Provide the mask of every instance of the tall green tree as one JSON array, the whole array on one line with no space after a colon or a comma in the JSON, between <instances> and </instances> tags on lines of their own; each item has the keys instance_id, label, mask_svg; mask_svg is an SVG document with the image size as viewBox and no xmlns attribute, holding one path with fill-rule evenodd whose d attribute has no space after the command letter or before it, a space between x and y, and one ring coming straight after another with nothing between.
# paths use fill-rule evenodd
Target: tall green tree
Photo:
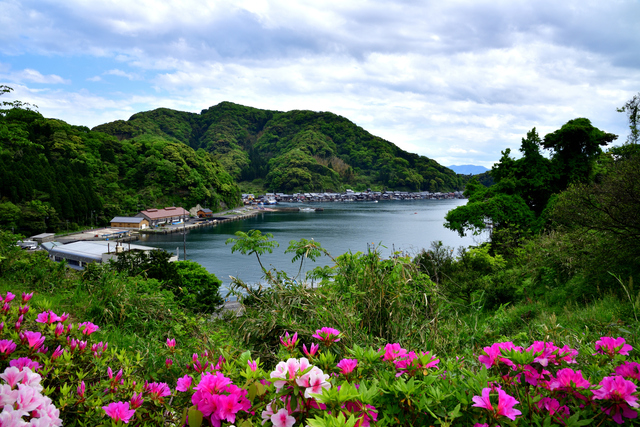
<instances>
[{"instance_id":1,"label":"tall green tree","mask_svg":"<svg viewBox=\"0 0 640 427\"><path fill-rule=\"evenodd\" d=\"M544 148L552 150L552 159L558 172L557 190L563 190L571 183L581 182L585 183L589 181L595 160L602 152L602 147L617 139L617 135L605 132L593 126L588 118L578 118L569 121L558 130L545 136L543 144Z\"/></svg>"},{"instance_id":2,"label":"tall green tree","mask_svg":"<svg viewBox=\"0 0 640 427\"><path fill-rule=\"evenodd\" d=\"M618 112L623 112L627 114L629 122L630 132L627 138L627 143L632 144L638 144L640 141L640 129L638 128L638 124L640 120L640 93L635 95L620 108L619 107Z\"/></svg>"}]
</instances>

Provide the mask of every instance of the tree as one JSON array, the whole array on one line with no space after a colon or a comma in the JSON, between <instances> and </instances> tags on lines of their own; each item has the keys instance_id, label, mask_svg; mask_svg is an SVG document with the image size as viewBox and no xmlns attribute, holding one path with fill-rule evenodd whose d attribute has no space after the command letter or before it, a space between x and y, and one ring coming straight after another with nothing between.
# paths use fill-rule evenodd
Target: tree
<instances>
[{"instance_id":1,"label":"tree","mask_svg":"<svg viewBox=\"0 0 640 427\"><path fill-rule=\"evenodd\" d=\"M195 312L208 313L213 313L217 311L224 302L219 292L221 282L215 275L210 273L198 263L191 261L180 261L175 263L176 270L177 274L180 279L180 288L182 294L177 295L179 303Z\"/></svg>"},{"instance_id":2,"label":"tree","mask_svg":"<svg viewBox=\"0 0 640 427\"><path fill-rule=\"evenodd\" d=\"M616 111L620 112L624 112L627 114L629 121L629 126L631 131L627 138L627 143L632 144L638 144L640 141L640 131L638 128L638 123L640 120L640 93L638 93L630 100L623 106Z\"/></svg>"},{"instance_id":3,"label":"tree","mask_svg":"<svg viewBox=\"0 0 640 427\"><path fill-rule=\"evenodd\" d=\"M573 186L559 196L553 210L553 219L558 223L573 228L577 227L589 230L594 230L612 235L625 247L634 249L636 253L640 246L640 153L629 159L623 158L616 161L609 167L601 182L588 185L580 183Z\"/></svg>"},{"instance_id":4,"label":"tree","mask_svg":"<svg viewBox=\"0 0 640 427\"><path fill-rule=\"evenodd\" d=\"M617 135L602 131L592 125L589 119L583 118L578 118L569 121L558 130L545 136L543 144L544 148L553 150L552 160L558 172L557 190L564 190L571 183L581 182L585 183L589 181L594 161L602 152L601 147L617 139Z\"/></svg>"},{"instance_id":5,"label":"tree","mask_svg":"<svg viewBox=\"0 0 640 427\"><path fill-rule=\"evenodd\" d=\"M260 260L260 256L266 253L272 253L274 247L278 247L279 245L277 241L272 241L273 235L270 233L262 234L261 230L250 230L246 233L238 230L235 234L238 238L230 238L226 240L225 244L233 243L232 249L232 253L238 251L244 255L250 255L255 254L262 270L267 274L267 271Z\"/></svg>"}]
</instances>

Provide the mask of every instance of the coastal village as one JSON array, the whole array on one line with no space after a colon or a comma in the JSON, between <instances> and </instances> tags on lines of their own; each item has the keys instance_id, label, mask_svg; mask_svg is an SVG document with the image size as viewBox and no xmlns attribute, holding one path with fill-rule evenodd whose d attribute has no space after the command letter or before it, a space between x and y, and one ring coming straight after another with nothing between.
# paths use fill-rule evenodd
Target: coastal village
<instances>
[{"instance_id":1,"label":"coastal village","mask_svg":"<svg viewBox=\"0 0 640 427\"><path fill-rule=\"evenodd\" d=\"M148 253L158 248L131 243L140 239L140 234L165 234L179 232L185 233L194 228L214 226L222 222L238 220L266 211L285 211L292 212L314 210L322 211L322 208L298 207L296 203L333 202L371 202L401 200L447 199L464 198L461 191L445 193L390 191L378 192L374 191L358 192L347 190L342 193L297 193L293 194L269 193L257 197L252 194L242 194L243 207L237 208L214 214L212 210L199 205L188 210L182 207L150 208L139 212L133 216L117 216L111 219L109 226L65 235L56 235L52 233L41 233L19 243L19 246L29 250L46 250L53 261L66 263L70 268L82 270L91 262L105 263L124 252L135 251ZM178 260L180 256L172 256L172 261ZM274 207L281 203L287 204L283 207Z\"/></svg>"}]
</instances>

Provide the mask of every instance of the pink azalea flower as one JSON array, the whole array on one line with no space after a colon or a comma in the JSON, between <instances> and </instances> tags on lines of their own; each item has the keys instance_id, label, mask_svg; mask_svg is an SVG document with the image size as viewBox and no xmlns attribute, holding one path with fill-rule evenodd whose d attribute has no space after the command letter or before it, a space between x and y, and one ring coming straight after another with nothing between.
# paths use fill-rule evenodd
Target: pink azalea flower
<instances>
[{"instance_id":1,"label":"pink azalea flower","mask_svg":"<svg viewBox=\"0 0 640 427\"><path fill-rule=\"evenodd\" d=\"M77 388L77 393L80 398L84 397L86 388L84 381L82 381L80 385Z\"/></svg>"},{"instance_id":2,"label":"pink azalea flower","mask_svg":"<svg viewBox=\"0 0 640 427\"><path fill-rule=\"evenodd\" d=\"M46 338L40 332L26 331L22 333L22 339L27 343L29 347L35 350L39 349L43 345Z\"/></svg>"},{"instance_id":3,"label":"pink azalea flower","mask_svg":"<svg viewBox=\"0 0 640 427\"><path fill-rule=\"evenodd\" d=\"M512 342L501 342L492 344L492 346L482 348L486 355L480 355L478 358L479 362L483 363L487 369L496 366L500 363L502 363L515 369L516 365L510 360L501 356L501 349L510 350L515 350L520 351L524 350L520 347L515 346Z\"/></svg>"},{"instance_id":4,"label":"pink azalea flower","mask_svg":"<svg viewBox=\"0 0 640 427\"><path fill-rule=\"evenodd\" d=\"M593 398L596 400L603 400L607 401L602 409L606 414L610 415L613 420L619 424L623 424L623 417L631 419L637 418L638 413L630 407L638 408L638 397L633 394L636 392L636 386L633 382L626 380L621 376L615 376L611 377L606 377L598 384L602 387L593 391Z\"/></svg>"},{"instance_id":5,"label":"pink azalea flower","mask_svg":"<svg viewBox=\"0 0 640 427\"><path fill-rule=\"evenodd\" d=\"M569 409L566 405L560 407L560 402L556 399L552 398L544 397L537 403L539 409L545 408L548 412L549 410L549 415L553 417L557 413L561 421L567 418L571 415Z\"/></svg>"},{"instance_id":6,"label":"pink azalea flower","mask_svg":"<svg viewBox=\"0 0 640 427\"><path fill-rule=\"evenodd\" d=\"M623 364L615 368L616 374L624 377L628 379L635 379L640 381L640 363L634 362L624 362Z\"/></svg>"},{"instance_id":7,"label":"pink azalea flower","mask_svg":"<svg viewBox=\"0 0 640 427\"><path fill-rule=\"evenodd\" d=\"M152 400L159 400L163 397L169 396L172 392L166 383L162 383L152 382L145 385L145 391L150 395Z\"/></svg>"},{"instance_id":8,"label":"pink azalea flower","mask_svg":"<svg viewBox=\"0 0 640 427\"><path fill-rule=\"evenodd\" d=\"M475 403L471 406L483 408L491 412L496 416L504 416L514 421L516 417L522 413L513 407L519 403L516 399L509 395L501 389L498 389L498 405L496 409L491 403L490 396L491 388L484 388L482 391L482 396L474 396L472 399Z\"/></svg>"},{"instance_id":9,"label":"pink azalea flower","mask_svg":"<svg viewBox=\"0 0 640 427\"><path fill-rule=\"evenodd\" d=\"M8 340L4 339L0 341L0 353L5 355L5 356L10 354L14 352L16 349L16 345L12 340Z\"/></svg>"},{"instance_id":10,"label":"pink azalea flower","mask_svg":"<svg viewBox=\"0 0 640 427\"><path fill-rule=\"evenodd\" d=\"M284 407L276 413L271 416L270 419L274 427L292 427L296 421L294 417L290 416L288 411Z\"/></svg>"},{"instance_id":11,"label":"pink azalea flower","mask_svg":"<svg viewBox=\"0 0 640 427\"><path fill-rule=\"evenodd\" d=\"M578 389L588 389L591 385L582 375L581 371L575 371L569 368L564 368L557 371L556 379L552 379L549 383L549 390L557 390L572 393L577 397L582 397L574 393Z\"/></svg>"},{"instance_id":12,"label":"pink azalea flower","mask_svg":"<svg viewBox=\"0 0 640 427\"><path fill-rule=\"evenodd\" d=\"M11 302L15 297L15 295L9 291L8 291L4 299L4 302L7 303Z\"/></svg>"},{"instance_id":13,"label":"pink azalea flower","mask_svg":"<svg viewBox=\"0 0 640 427\"><path fill-rule=\"evenodd\" d=\"M64 353L64 348L63 350L59 344L58 346L54 352L53 353L51 357L52 360L56 360L59 357Z\"/></svg>"},{"instance_id":14,"label":"pink azalea flower","mask_svg":"<svg viewBox=\"0 0 640 427\"><path fill-rule=\"evenodd\" d=\"M182 392L187 392L189 389L191 385L193 380L189 375L186 375L181 378L178 379L177 382L176 390Z\"/></svg>"},{"instance_id":15,"label":"pink azalea flower","mask_svg":"<svg viewBox=\"0 0 640 427\"><path fill-rule=\"evenodd\" d=\"M312 337L317 339L323 342L327 347L334 343L340 341L341 337L341 332L336 329L328 327L324 327L316 331L316 334L312 335Z\"/></svg>"},{"instance_id":16,"label":"pink azalea flower","mask_svg":"<svg viewBox=\"0 0 640 427\"><path fill-rule=\"evenodd\" d=\"M300 369L300 362L294 358L289 358L286 362L282 361L277 364L275 370L271 372L270 377L273 378L279 378L283 380L274 382L274 385L278 391L287 383L285 382L295 379L297 374ZM303 358L304 361L308 360Z\"/></svg>"},{"instance_id":17,"label":"pink azalea flower","mask_svg":"<svg viewBox=\"0 0 640 427\"><path fill-rule=\"evenodd\" d=\"M347 375L351 373L357 366L358 364L358 360L356 359L342 359L337 365L343 375Z\"/></svg>"},{"instance_id":18,"label":"pink azalea flower","mask_svg":"<svg viewBox=\"0 0 640 427\"><path fill-rule=\"evenodd\" d=\"M136 409L140 407L144 402L144 400L142 396L144 394L141 392L137 393L137 394L134 392L132 397L130 401L130 404L132 409Z\"/></svg>"},{"instance_id":19,"label":"pink azalea flower","mask_svg":"<svg viewBox=\"0 0 640 427\"><path fill-rule=\"evenodd\" d=\"M315 356L319 348L319 344L312 344L311 343L309 351L306 346L306 345L303 344L303 352L307 357L311 357Z\"/></svg>"},{"instance_id":20,"label":"pink azalea flower","mask_svg":"<svg viewBox=\"0 0 640 427\"><path fill-rule=\"evenodd\" d=\"M251 371L254 372L257 370L257 361L248 360L247 363Z\"/></svg>"},{"instance_id":21,"label":"pink azalea flower","mask_svg":"<svg viewBox=\"0 0 640 427\"><path fill-rule=\"evenodd\" d=\"M24 374L22 370L16 367L7 367L3 373L0 376L12 389L19 384L24 379Z\"/></svg>"},{"instance_id":22,"label":"pink azalea flower","mask_svg":"<svg viewBox=\"0 0 640 427\"><path fill-rule=\"evenodd\" d=\"M84 322L78 324L78 330L80 330L82 334L87 335L89 335L99 330L98 326L90 322Z\"/></svg>"},{"instance_id":23,"label":"pink azalea flower","mask_svg":"<svg viewBox=\"0 0 640 427\"><path fill-rule=\"evenodd\" d=\"M631 345L627 344L624 338L620 337L616 338L608 337L601 337L601 339L596 342L595 348L597 353L609 355L612 358L614 354L627 355L633 348Z\"/></svg>"},{"instance_id":24,"label":"pink azalea flower","mask_svg":"<svg viewBox=\"0 0 640 427\"><path fill-rule=\"evenodd\" d=\"M64 331L64 325L61 323L57 323L57 324L54 331L54 335L57 337L59 337Z\"/></svg>"},{"instance_id":25,"label":"pink azalea flower","mask_svg":"<svg viewBox=\"0 0 640 427\"><path fill-rule=\"evenodd\" d=\"M168 348L173 349L174 349L176 344L176 340L175 339L171 339L167 338L166 344Z\"/></svg>"},{"instance_id":26,"label":"pink azalea flower","mask_svg":"<svg viewBox=\"0 0 640 427\"><path fill-rule=\"evenodd\" d=\"M306 389L304 394L305 398L312 398L311 394L322 394L322 389L328 389L332 386L327 380L329 379L329 375L325 374L318 368L314 367L309 373L308 381L308 385Z\"/></svg>"},{"instance_id":27,"label":"pink azalea flower","mask_svg":"<svg viewBox=\"0 0 640 427\"><path fill-rule=\"evenodd\" d=\"M288 332L286 332L284 338L282 335L280 338L280 342L288 351L292 351L294 350L296 346L298 341L298 336L295 332L293 336L290 336Z\"/></svg>"},{"instance_id":28,"label":"pink azalea flower","mask_svg":"<svg viewBox=\"0 0 640 427\"><path fill-rule=\"evenodd\" d=\"M23 291L22 296L22 304L24 304L30 300L33 296L33 292L29 293L24 293Z\"/></svg>"},{"instance_id":29,"label":"pink azalea flower","mask_svg":"<svg viewBox=\"0 0 640 427\"><path fill-rule=\"evenodd\" d=\"M173 364L173 360L169 358L168 358L165 360L165 364L167 368L170 368Z\"/></svg>"},{"instance_id":30,"label":"pink azalea flower","mask_svg":"<svg viewBox=\"0 0 640 427\"><path fill-rule=\"evenodd\" d=\"M129 422L131 418L135 413L135 409L129 409L129 402L112 402L107 406L103 406L102 408L108 416L112 418L115 422L122 421L125 423Z\"/></svg>"},{"instance_id":31,"label":"pink azalea flower","mask_svg":"<svg viewBox=\"0 0 640 427\"><path fill-rule=\"evenodd\" d=\"M10 366L15 367L17 367L22 370L24 368L28 368L35 372L41 367L39 363L30 359L31 358L23 357L22 358L14 359L9 362Z\"/></svg>"},{"instance_id":32,"label":"pink azalea flower","mask_svg":"<svg viewBox=\"0 0 640 427\"><path fill-rule=\"evenodd\" d=\"M382 361L393 361L399 358L406 356L409 352L407 350L402 348L397 342L392 344L387 344L384 349L385 351L382 357Z\"/></svg>"},{"instance_id":33,"label":"pink azalea flower","mask_svg":"<svg viewBox=\"0 0 640 427\"><path fill-rule=\"evenodd\" d=\"M49 311L45 311L37 315L36 322L41 323L50 324L61 321L61 318L52 311L50 309Z\"/></svg>"}]
</instances>

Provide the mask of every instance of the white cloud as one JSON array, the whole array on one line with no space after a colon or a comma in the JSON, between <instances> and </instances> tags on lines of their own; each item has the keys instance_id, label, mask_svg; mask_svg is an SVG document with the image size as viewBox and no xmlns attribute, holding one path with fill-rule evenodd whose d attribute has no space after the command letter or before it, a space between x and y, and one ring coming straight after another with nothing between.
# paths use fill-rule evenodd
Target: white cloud
<instances>
[{"instance_id":1,"label":"white cloud","mask_svg":"<svg viewBox=\"0 0 640 427\"><path fill-rule=\"evenodd\" d=\"M128 73L124 71L117 69L112 69L102 73L105 75L112 75L126 78L129 80L140 80L141 78L140 76L134 73Z\"/></svg>"},{"instance_id":2,"label":"white cloud","mask_svg":"<svg viewBox=\"0 0 640 427\"><path fill-rule=\"evenodd\" d=\"M52 85L63 84L70 84L70 81L54 74L46 75L41 74L39 71L32 69L25 69L23 70L4 73L0 74L0 78L6 79L6 80L20 84L25 83L54 84Z\"/></svg>"},{"instance_id":3,"label":"white cloud","mask_svg":"<svg viewBox=\"0 0 640 427\"><path fill-rule=\"evenodd\" d=\"M300 109L332 111L407 150L432 157L444 163L474 163L490 165L505 147L517 149L523 136L535 125L542 136L575 117L589 117L599 128L616 133L626 133L624 116L614 111L640 89L640 57L636 54L640 39L640 4L634 1L602 2L461 1L439 2L396 1L224 0L209 2L186 0L159 1L85 0L10 0L0 3L0 51L4 62L20 61L25 53L39 59L30 64L11 67L35 72L18 76L0 68L0 79L24 83L52 84L51 89L37 105L44 105L49 94L79 102L82 112L53 100L52 113L94 125L107 117L126 118L133 112L162 106L197 111L225 100L261 108L281 110ZM44 64L56 60L99 59L100 67L90 68L85 74L46 75ZM106 80L108 75L122 77L117 88L127 93L89 92L81 84ZM72 85L63 91L53 85L61 83ZM115 85L91 85L103 87L112 90Z\"/></svg>"}]
</instances>

